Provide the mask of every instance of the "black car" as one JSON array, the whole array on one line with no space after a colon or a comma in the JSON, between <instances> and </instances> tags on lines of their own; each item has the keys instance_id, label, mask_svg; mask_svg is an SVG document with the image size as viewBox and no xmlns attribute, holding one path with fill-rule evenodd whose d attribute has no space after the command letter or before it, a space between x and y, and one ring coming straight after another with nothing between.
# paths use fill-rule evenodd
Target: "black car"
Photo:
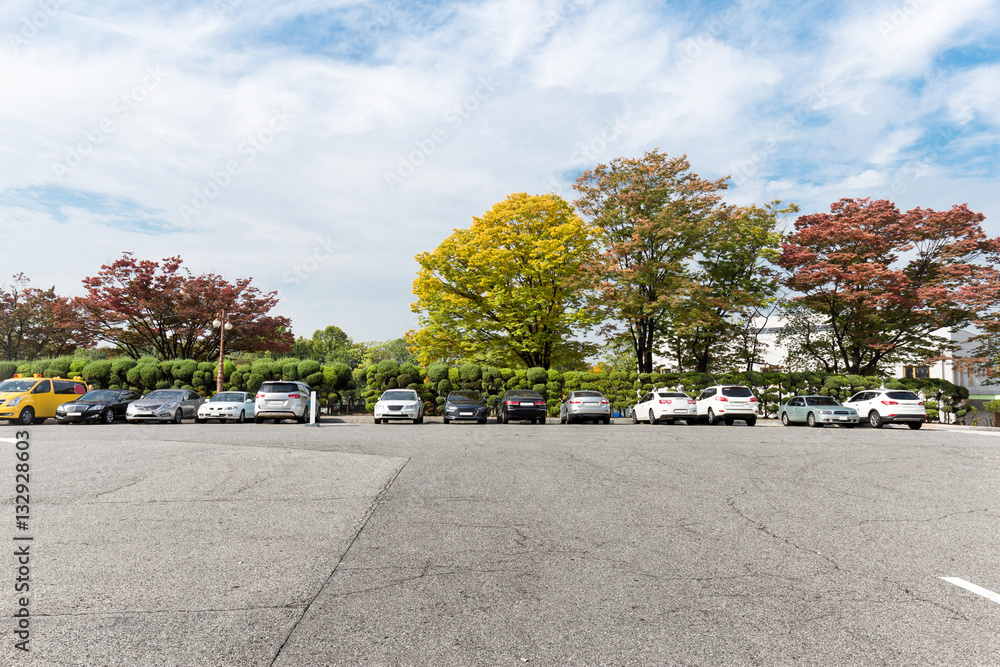
<instances>
[{"instance_id":1,"label":"black car","mask_svg":"<svg viewBox=\"0 0 1000 667\"><path fill-rule=\"evenodd\" d=\"M479 392L470 390L451 391L447 397L444 405L443 420L445 424L461 420L474 420L481 424L486 424L488 415L488 407Z\"/></svg>"},{"instance_id":2,"label":"black car","mask_svg":"<svg viewBox=\"0 0 1000 667\"><path fill-rule=\"evenodd\" d=\"M547 406L545 399L537 391L531 390L517 389L507 391L501 399L497 407L497 419L499 423L505 424L512 420L527 420L533 423L546 424Z\"/></svg>"},{"instance_id":3,"label":"black car","mask_svg":"<svg viewBox=\"0 0 1000 667\"><path fill-rule=\"evenodd\" d=\"M126 390L97 389L89 391L72 401L61 405L57 407L55 417L58 423L98 422L110 424L117 420L124 420L127 406L141 396L136 391Z\"/></svg>"}]
</instances>

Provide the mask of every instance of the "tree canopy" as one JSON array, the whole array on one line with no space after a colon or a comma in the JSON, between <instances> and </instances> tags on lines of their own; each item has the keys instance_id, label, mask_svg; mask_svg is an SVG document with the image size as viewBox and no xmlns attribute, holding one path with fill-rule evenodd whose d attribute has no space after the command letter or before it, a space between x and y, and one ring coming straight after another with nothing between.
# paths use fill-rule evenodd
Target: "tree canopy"
<instances>
[{"instance_id":1,"label":"tree canopy","mask_svg":"<svg viewBox=\"0 0 1000 667\"><path fill-rule=\"evenodd\" d=\"M293 342L289 318L268 315L278 302L276 292L263 293L251 285L252 278L241 278L232 283L213 273L194 275L184 267L180 256L165 258L161 262L136 259L132 253L126 251L121 258L109 265L103 265L98 275L82 280L88 294L75 302L84 314L84 327L96 340L108 342L135 359L147 353L163 359L185 359L206 360L219 353L220 331L211 325L223 310L234 328L226 333L225 350L285 352Z\"/></svg>"},{"instance_id":2,"label":"tree canopy","mask_svg":"<svg viewBox=\"0 0 1000 667\"><path fill-rule=\"evenodd\" d=\"M44 290L30 286L30 279L22 273L14 275L10 287L0 286L0 360L33 359L45 356L57 356L70 353L79 347L89 347L92 343L91 337L79 326L79 313L70 299L56 295L54 287Z\"/></svg>"},{"instance_id":3,"label":"tree canopy","mask_svg":"<svg viewBox=\"0 0 1000 667\"><path fill-rule=\"evenodd\" d=\"M421 268L412 288L417 298L411 309L418 314L421 328L407 335L424 364L434 360L487 359L498 363L507 361L528 367L548 368L554 363L582 358L593 347L573 338L597 320L585 306L591 278L584 269L594 261L594 230L575 215L567 202L555 194L537 195L517 193L496 204L481 217L474 217L470 228L457 229L434 250L415 256Z\"/></svg>"},{"instance_id":4,"label":"tree canopy","mask_svg":"<svg viewBox=\"0 0 1000 667\"><path fill-rule=\"evenodd\" d=\"M889 361L921 360L939 353L946 341L934 339L935 329L961 327L975 320L984 304L984 295L999 293L1000 275L994 267L1000 258L1000 239L989 239L980 226L985 217L962 204L945 211L918 208L902 213L887 200L843 199L831 205L831 211L799 217L778 261L789 273L785 285L801 294L793 299L813 314L816 325L824 327L824 335L839 357L844 373L861 374L873 372Z\"/></svg>"}]
</instances>

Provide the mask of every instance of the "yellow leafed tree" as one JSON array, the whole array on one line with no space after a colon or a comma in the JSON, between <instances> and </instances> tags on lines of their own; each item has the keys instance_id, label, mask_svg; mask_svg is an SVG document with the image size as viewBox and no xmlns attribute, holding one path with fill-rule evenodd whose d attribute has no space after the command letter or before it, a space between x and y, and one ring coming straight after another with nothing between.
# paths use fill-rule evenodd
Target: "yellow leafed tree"
<instances>
[{"instance_id":1,"label":"yellow leafed tree","mask_svg":"<svg viewBox=\"0 0 1000 667\"><path fill-rule=\"evenodd\" d=\"M555 194L533 195L514 193L474 220L470 228L456 230L433 251L415 256L421 267L412 287L417 300L410 308L419 315L420 330L408 332L407 338L424 364L435 360L482 359L528 367L549 368L552 364L577 362L591 351L591 345L574 339L575 335L595 323L598 317L586 308L586 298L595 281L586 268L595 258L595 230L578 217L567 202Z\"/></svg>"}]
</instances>

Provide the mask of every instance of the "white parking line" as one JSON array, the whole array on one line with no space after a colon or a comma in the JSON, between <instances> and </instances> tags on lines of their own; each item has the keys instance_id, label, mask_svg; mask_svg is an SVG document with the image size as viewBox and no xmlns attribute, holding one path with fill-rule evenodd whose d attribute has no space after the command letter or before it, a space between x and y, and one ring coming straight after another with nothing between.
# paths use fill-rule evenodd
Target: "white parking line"
<instances>
[{"instance_id":1,"label":"white parking line","mask_svg":"<svg viewBox=\"0 0 1000 667\"><path fill-rule=\"evenodd\" d=\"M994 431L982 431L962 430L957 431L953 431L951 432L963 433L973 435L985 435L997 437L1000 437L1000 432Z\"/></svg>"},{"instance_id":2,"label":"white parking line","mask_svg":"<svg viewBox=\"0 0 1000 667\"><path fill-rule=\"evenodd\" d=\"M939 577L943 580L970 591L976 594L986 598L1000 605L1000 594L995 593L987 589L983 588L957 577Z\"/></svg>"}]
</instances>

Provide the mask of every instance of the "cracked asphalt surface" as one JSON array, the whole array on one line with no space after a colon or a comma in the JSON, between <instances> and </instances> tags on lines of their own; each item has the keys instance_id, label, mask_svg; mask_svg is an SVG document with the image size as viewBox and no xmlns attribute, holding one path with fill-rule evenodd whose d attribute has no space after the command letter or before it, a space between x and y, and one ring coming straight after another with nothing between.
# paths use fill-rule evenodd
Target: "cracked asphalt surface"
<instances>
[{"instance_id":1,"label":"cracked asphalt surface","mask_svg":"<svg viewBox=\"0 0 1000 667\"><path fill-rule=\"evenodd\" d=\"M1000 438L942 430L690 426L558 425L331 424L312 429L296 425L196 425L32 426L32 653L13 650L14 560L0 574L8 623L0 663L32 665L524 665L609 664L634 665L1000 665L1000 605L939 579L951 575L1000 592ZM0 536L13 537L13 493L6 493ZM13 486L13 445L0 442L0 466ZM13 437L14 428L0 427L0 437Z\"/></svg>"}]
</instances>

